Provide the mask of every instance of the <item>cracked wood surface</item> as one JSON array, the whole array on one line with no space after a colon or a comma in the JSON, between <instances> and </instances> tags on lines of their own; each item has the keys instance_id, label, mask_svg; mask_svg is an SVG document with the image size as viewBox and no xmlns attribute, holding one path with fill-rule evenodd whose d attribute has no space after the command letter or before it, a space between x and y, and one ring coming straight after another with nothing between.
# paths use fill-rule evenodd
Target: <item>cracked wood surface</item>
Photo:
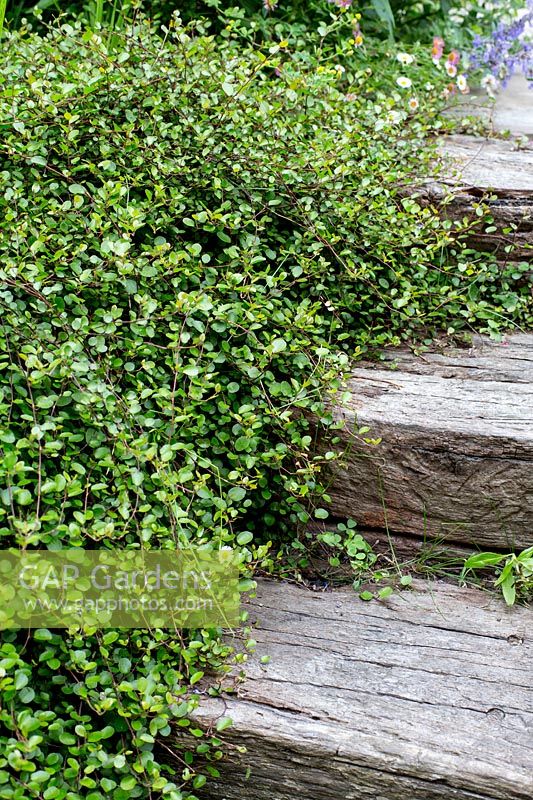
<instances>
[{"instance_id":1,"label":"cracked wood surface","mask_svg":"<svg viewBox=\"0 0 533 800\"><path fill-rule=\"evenodd\" d=\"M533 544L533 334L516 334L499 344L478 336L470 349L449 347L417 357L405 349L391 349L385 353L386 363L362 364L352 371L348 386L352 400L334 410L334 416L346 422L341 434L349 450L342 463L333 464L328 492L332 498L331 510L334 517L352 517L363 526L411 534L445 537L449 541L473 543L483 547L520 548ZM383 439L379 446L367 445L351 432L363 424L370 427L369 437Z\"/></svg>"},{"instance_id":2,"label":"cracked wood surface","mask_svg":"<svg viewBox=\"0 0 533 800\"><path fill-rule=\"evenodd\" d=\"M262 581L249 609L251 619L260 621L253 635L259 646L244 668L247 677L238 689L238 696L203 701L199 715L204 724L214 723L219 716L231 716L235 726L225 733L233 744L247 746L247 753L217 764L223 776L206 790L206 800L456 800L529 800L533 795L533 645L533 610L509 608L486 593L453 585L416 583L414 591L394 595L383 602L364 603L352 592L313 593L291 585ZM259 663L265 653L272 658L268 664Z\"/></svg>"},{"instance_id":3,"label":"cracked wood surface","mask_svg":"<svg viewBox=\"0 0 533 800\"><path fill-rule=\"evenodd\" d=\"M477 249L496 252L499 259L519 261L531 259L533 240L533 145L518 151L510 141L459 135L442 137L438 150L446 159L447 177L428 184L421 196L428 201L440 205L451 192L452 199L450 203L443 206L443 213L451 219L476 218L475 207L482 199L494 219L494 231L486 232L487 225L478 226L469 236L469 244Z\"/></svg>"},{"instance_id":4,"label":"cracked wood surface","mask_svg":"<svg viewBox=\"0 0 533 800\"><path fill-rule=\"evenodd\" d=\"M461 186L467 189L489 189L504 195L527 198L530 211L533 198L533 147L529 145L519 150L511 140L487 139L475 136L457 135L441 137L439 148L440 152L455 161L459 175L450 177L446 182L453 186Z\"/></svg>"}]
</instances>

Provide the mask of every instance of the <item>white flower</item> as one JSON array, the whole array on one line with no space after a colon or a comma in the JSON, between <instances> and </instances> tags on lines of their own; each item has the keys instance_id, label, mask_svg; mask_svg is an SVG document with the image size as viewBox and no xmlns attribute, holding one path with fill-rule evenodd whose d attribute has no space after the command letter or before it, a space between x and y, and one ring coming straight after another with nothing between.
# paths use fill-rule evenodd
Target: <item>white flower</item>
<instances>
[{"instance_id":1,"label":"white flower","mask_svg":"<svg viewBox=\"0 0 533 800\"><path fill-rule=\"evenodd\" d=\"M234 556L233 551L231 547L227 546L222 546L218 552L218 558L220 563L229 562Z\"/></svg>"},{"instance_id":2,"label":"white flower","mask_svg":"<svg viewBox=\"0 0 533 800\"><path fill-rule=\"evenodd\" d=\"M457 79L457 85L460 91L464 93L468 93L469 89L466 77L463 75L459 75Z\"/></svg>"},{"instance_id":3,"label":"white flower","mask_svg":"<svg viewBox=\"0 0 533 800\"><path fill-rule=\"evenodd\" d=\"M450 19L453 23L457 25L464 24L465 19L468 15L468 9L450 9L449 14Z\"/></svg>"},{"instance_id":4,"label":"white flower","mask_svg":"<svg viewBox=\"0 0 533 800\"><path fill-rule=\"evenodd\" d=\"M446 71L449 76L453 78L457 75L457 67L453 64L447 60L446 65Z\"/></svg>"},{"instance_id":5,"label":"white flower","mask_svg":"<svg viewBox=\"0 0 533 800\"><path fill-rule=\"evenodd\" d=\"M415 111L419 108L419 102L417 98L412 96L409 100L408 105L409 105L409 109L414 112Z\"/></svg>"},{"instance_id":6,"label":"white flower","mask_svg":"<svg viewBox=\"0 0 533 800\"><path fill-rule=\"evenodd\" d=\"M402 116L399 111L394 110L392 110L388 112L387 117L387 121L391 123L392 124L397 124L401 122Z\"/></svg>"},{"instance_id":7,"label":"white flower","mask_svg":"<svg viewBox=\"0 0 533 800\"><path fill-rule=\"evenodd\" d=\"M402 88L409 88L412 86L412 82L408 77L404 76L399 76L396 81L397 85L401 87Z\"/></svg>"},{"instance_id":8,"label":"white flower","mask_svg":"<svg viewBox=\"0 0 533 800\"><path fill-rule=\"evenodd\" d=\"M499 82L494 75L489 73L483 77L481 81L481 85L485 90L489 96L493 98L499 86Z\"/></svg>"},{"instance_id":9,"label":"white flower","mask_svg":"<svg viewBox=\"0 0 533 800\"><path fill-rule=\"evenodd\" d=\"M337 64L334 68L336 72L340 75L344 73L345 72L345 68L341 64Z\"/></svg>"},{"instance_id":10,"label":"white flower","mask_svg":"<svg viewBox=\"0 0 533 800\"><path fill-rule=\"evenodd\" d=\"M396 58L401 64L408 65L414 62L414 58L411 54L403 52L397 54Z\"/></svg>"}]
</instances>

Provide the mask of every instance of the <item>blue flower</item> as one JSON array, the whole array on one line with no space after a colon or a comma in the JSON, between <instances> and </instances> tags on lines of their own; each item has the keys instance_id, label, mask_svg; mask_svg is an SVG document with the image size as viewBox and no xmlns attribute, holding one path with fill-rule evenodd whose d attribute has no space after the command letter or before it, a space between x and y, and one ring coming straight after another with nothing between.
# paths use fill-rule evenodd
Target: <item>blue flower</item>
<instances>
[{"instance_id":1,"label":"blue flower","mask_svg":"<svg viewBox=\"0 0 533 800\"><path fill-rule=\"evenodd\" d=\"M494 31L491 37L483 37L476 35L473 40L472 51L470 58L470 70L482 69L492 75L505 86L513 74L521 71L533 85L533 43L523 37L528 24L533 23L533 0L528 0L527 7L528 11L521 17L509 23L500 22Z\"/></svg>"}]
</instances>

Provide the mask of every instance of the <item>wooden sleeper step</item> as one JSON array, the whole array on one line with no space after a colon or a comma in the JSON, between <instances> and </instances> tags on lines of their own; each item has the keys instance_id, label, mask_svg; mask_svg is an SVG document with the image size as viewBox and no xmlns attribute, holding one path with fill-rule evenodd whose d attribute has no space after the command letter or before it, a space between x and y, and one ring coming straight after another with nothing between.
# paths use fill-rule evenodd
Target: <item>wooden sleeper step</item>
<instances>
[{"instance_id":1,"label":"wooden sleeper step","mask_svg":"<svg viewBox=\"0 0 533 800\"><path fill-rule=\"evenodd\" d=\"M533 238L533 146L518 150L512 142L499 139L486 139L470 136L456 135L441 138L438 149L444 160L444 177L427 183L421 193L422 201L441 207L442 212L447 218L460 221L464 219L478 220L474 207L483 201L494 220L487 234L487 224L477 225L468 237L468 244L476 250L495 252L500 260L530 261L532 256Z\"/></svg>"},{"instance_id":2,"label":"wooden sleeper step","mask_svg":"<svg viewBox=\"0 0 533 800\"><path fill-rule=\"evenodd\" d=\"M481 591L444 584L422 585L382 602L364 603L351 591L318 594L282 583L260 582L257 599L250 603L250 617L260 621L254 636L259 646L244 668L246 677L235 695L202 702L198 719L208 727L220 716L230 716L235 724L225 734L232 744L248 748L243 756L236 751L217 765L223 776L206 788L205 800L455 800L530 800L533 794L533 691L531 686L533 655L533 611L523 608L507 609L502 602ZM263 654L271 657L269 664L261 664Z\"/></svg>"},{"instance_id":3,"label":"wooden sleeper step","mask_svg":"<svg viewBox=\"0 0 533 800\"><path fill-rule=\"evenodd\" d=\"M328 492L332 499L331 509L333 517L353 517L361 526L476 545L483 548L518 549L533 545L533 334L515 334L498 343L476 335L470 348L446 346L441 350L414 356L407 348L385 351L386 362L361 364L352 372L348 385L352 400L334 409L334 416L346 424L341 435L349 449L343 461L333 465ZM366 436L383 440L378 446L365 444L354 432L360 425L371 428Z\"/></svg>"}]
</instances>

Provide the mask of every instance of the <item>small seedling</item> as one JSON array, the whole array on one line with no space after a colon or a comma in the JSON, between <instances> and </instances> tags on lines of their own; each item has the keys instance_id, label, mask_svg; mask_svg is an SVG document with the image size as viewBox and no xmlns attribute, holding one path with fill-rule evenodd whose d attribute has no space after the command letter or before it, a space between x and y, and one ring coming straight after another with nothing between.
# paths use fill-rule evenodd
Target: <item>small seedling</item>
<instances>
[{"instance_id":1,"label":"small seedling","mask_svg":"<svg viewBox=\"0 0 533 800\"><path fill-rule=\"evenodd\" d=\"M460 577L464 579L468 573L478 570L485 570L494 566L497 576L494 585L500 588L506 603L510 606L514 605L517 599L527 600L533 596L533 547L529 547L518 554L505 554L490 552L482 552L474 554L466 560Z\"/></svg>"}]
</instances>

